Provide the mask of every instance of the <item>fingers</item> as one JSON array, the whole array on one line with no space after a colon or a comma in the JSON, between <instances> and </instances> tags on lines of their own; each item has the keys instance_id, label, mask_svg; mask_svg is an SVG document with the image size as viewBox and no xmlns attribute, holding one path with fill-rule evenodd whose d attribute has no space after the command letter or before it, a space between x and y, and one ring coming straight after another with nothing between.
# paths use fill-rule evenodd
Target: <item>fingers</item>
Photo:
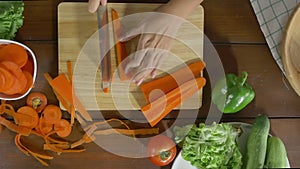
<instances>
[{"instance_id":1,"label":"fingers","mask_svg":"<svg viewBox=\"0 0 300 169\"><path fill-rule=\"evenodd\" d=\"M107 1L108 0L89 0L88 5L88 10L91 14L92 13L96 12L99 6L100 6L100 2L101 2L101 5L104 6L106 5Z\"/></svg>"},{"instance_id":2,"label":"fingers","mask_svg":"<svg viewBox=\"0 0 300 169\"><path fill-rule=\"evenodd\" d=\"M157 68L159 68L161 62L163 57L164 57L165 52L164 50L156 49L147 49L147 52L143 59L141 64L137 70L136 68L136 72L135 75L131 80L137 84L138 85L139 85L150 75L152 75L152 78L154 78Z\"/></svg>"},{"instance_id":3,"label":"fingers","mask_svg":"<svg viewBox=\"0 0 300 169\"><path fill-rule=\"evenodd\" d=\"M101 5L104 6L107 4L107 0L101 0Z\"/></svg>"},{"instance_id":4,"label":"fingers","mask_svg":"<svg viewBox=\"0 0 300 169\"><path fill-rule=\"evenodd\" d=\"M97 9L100 4L100 0L89 0L88 3L88 11L92 13L96 12Z\"/></svg>"}]
</instances>

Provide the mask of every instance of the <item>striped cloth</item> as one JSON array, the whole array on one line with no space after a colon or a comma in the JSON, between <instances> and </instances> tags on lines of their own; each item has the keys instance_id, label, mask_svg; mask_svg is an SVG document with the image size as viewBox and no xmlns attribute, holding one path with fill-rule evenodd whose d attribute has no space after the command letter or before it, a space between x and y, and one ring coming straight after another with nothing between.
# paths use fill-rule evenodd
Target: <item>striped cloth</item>
<instances>
[{"instance_id":1,"label":"striped cloth","mask_svg":"<svg viewBox=\"0 0 300 169\"><path fill-rule=\"evenodd\" d=\"M281 59L280 50L280 45L284 34L284 30L289 18L291 15L294 9L300 1L300 0L250 0L250 1L255 13L261 29L266 39L268 45L272 54L274 59L282 71L284 72L284 71Z\"/></svg>"}]
</instances>

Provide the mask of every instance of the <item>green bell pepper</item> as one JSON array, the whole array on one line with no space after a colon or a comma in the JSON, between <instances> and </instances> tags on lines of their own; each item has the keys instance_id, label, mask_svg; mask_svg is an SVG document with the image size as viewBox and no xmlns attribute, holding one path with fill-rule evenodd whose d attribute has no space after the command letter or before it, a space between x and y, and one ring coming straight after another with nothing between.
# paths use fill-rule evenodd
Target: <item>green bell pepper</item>
<instances>
[{"instance_id":1,"label":"green bell pepper","mask_svg":"<svg viewBox=\"0 0 300 169\"><path fill-rule=\"evenodd\" d=\"M246 83L246 78L247 80L248 73L244 71L244 72L241 73L241 77L239 77L234 74L226 74L225 77L218 81L213 89L212 94L212 101L222 113L235 113L241 110L253 100L255 96L255 92L254 91L250 85Z\"/></svg>"}]
</instances>

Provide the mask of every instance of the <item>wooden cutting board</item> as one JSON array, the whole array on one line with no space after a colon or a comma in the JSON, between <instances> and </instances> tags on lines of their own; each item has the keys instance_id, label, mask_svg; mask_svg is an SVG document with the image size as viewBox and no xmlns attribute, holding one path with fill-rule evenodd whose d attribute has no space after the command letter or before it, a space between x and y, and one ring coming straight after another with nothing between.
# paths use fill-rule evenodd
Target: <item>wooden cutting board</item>
<instances>
[{"instance_id":1,"label":"wooden cutting board","mask_svg":"<svg viewBox=\"0 0 300 169\"><path fill-rule=\"evenodd\" d=\"M64 2L58 5L58 59L59 73L67 73L67 61L71 61L73 66L73 81L75 92L87 110L137 110L146 105L144 97L139 87L128 82L123 82L113 79L109 93L104 93L101 88L101 71L99 68L99 55L95 56L95 53L99 53L99 48L97 14L92 14L88 12L87 3L80 3ZM203 50L203 22L204 12L201 5L186 19L194 25L194 28L189 24L183 24L178 31L177 36L179 40L175 40L170 51L179 58L175 59L165 59L161 67L162 71L156 76L158 77L170 72L175 71L179 66L196 58L202 58ZM135 13L147 12L152 12L162 4L122 3L107 3L109 14L109 22L111 22L111 8L114 8L119 14L120 18L132 14L137 14L134 16L142 16L133 22L127 22L133 26L138 23L138 19L143 19L143 16ZM198 93L184 102L177 108L186 109L197 109L201 107L202 103L202 89ZM112 69L113 73L116 69L116 62L114 49L111 50ZM136 46L136 41L126 43L127 50L133 52Z\"/></svg>"}]
</instances>

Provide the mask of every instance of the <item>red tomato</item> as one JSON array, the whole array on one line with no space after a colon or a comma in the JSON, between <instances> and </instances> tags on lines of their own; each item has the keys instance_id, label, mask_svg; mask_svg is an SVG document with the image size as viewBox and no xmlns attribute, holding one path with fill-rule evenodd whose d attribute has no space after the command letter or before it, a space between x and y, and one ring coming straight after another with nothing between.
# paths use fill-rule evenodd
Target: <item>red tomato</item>
<instances>
[{"instance_id":1,"label":"red tomato","mask_svg":"<svg viewBox=\"0 0 300 169\"><path fill-rule=\"evenodd\" d=\"M46 107L47 103L47 99L46 95L40 92L32 92L28 95L27 100L27 105L32 107L39 113Z\"/></svg>"},{"instance_id":2,"label":"red tomato","mask_svg":"<svg viewBox=\"0 0 300 169\"><path fill-rule=\"evenodd\" d=\"M173 161L175 157L177 152L176 145L173 140L166 136L162 135L158 135L156 136L151 138L147 146L147 153L149 158L151 162L158 166L163 166L167 165Z\"/></svg>"}]
</instances>

